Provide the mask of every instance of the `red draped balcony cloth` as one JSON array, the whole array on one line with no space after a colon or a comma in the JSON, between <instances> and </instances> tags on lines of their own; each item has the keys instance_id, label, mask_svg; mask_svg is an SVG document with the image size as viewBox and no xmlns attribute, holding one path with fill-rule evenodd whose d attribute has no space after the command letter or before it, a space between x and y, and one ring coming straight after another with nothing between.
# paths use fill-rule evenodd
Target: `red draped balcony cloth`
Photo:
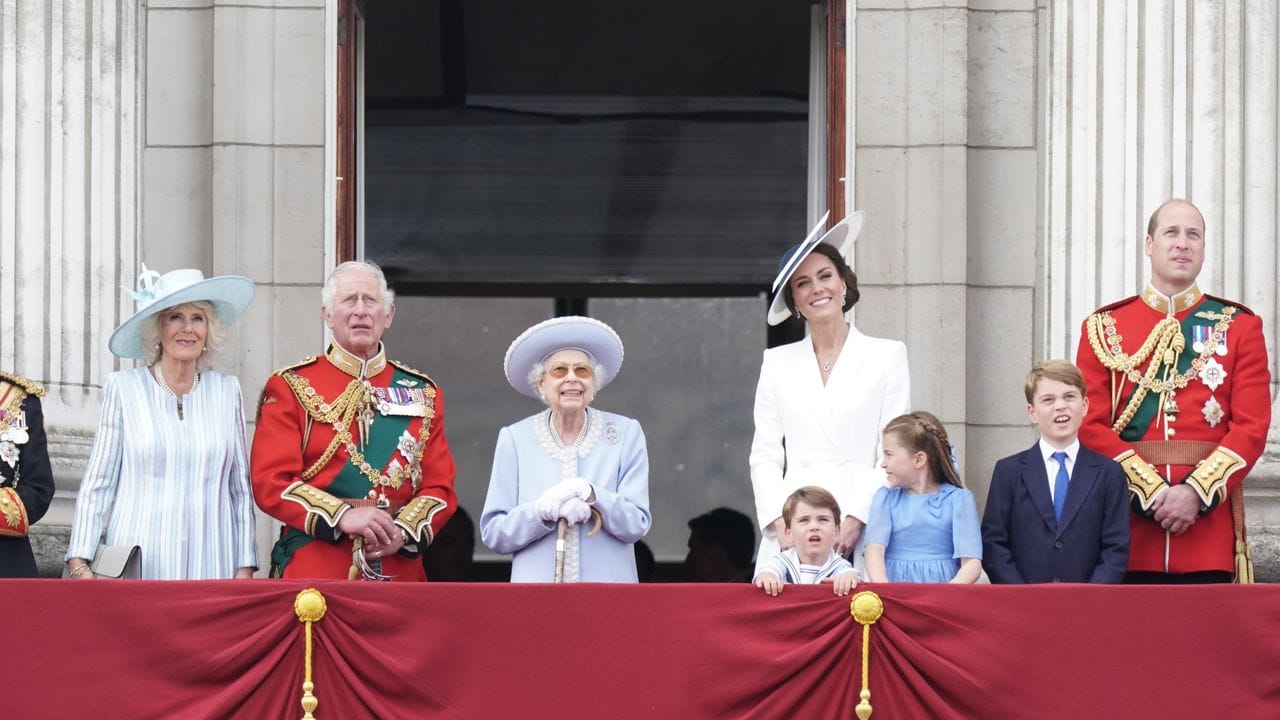
<instances>
[{"instance_id":1,"label":"red draped balcony cloth","mask_svg":"<svg viewBox=\"0 0 1280 720\"><path fill-rule=\"evenodd\" d=\"M298 591L313 586L325 596L328 614L314 625L314 680L318 720L377 718L566 718L853 718L860 688L861 627L850 617L849 598L835 597L827 587L790 587L774 599L747 585L527 585L256 581L167 582L0 580L0 602L6 613L0 640L7 651L0 716L15 718L300 718L305 633L292 608ZM874 720L969 718L1280 719L1280 586L1148 587L1037 586L1033 587L863 585L884 601L884 616L872 627L869 674Z\"/></svg>"}]
</instances>

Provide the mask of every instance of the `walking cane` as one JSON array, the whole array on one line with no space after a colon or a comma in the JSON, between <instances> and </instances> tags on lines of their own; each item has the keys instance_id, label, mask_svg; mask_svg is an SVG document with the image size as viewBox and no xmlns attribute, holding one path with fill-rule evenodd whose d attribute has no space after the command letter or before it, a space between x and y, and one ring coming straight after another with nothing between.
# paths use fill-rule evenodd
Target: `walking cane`
<instances>
[{"instance_id":1,"label":"walking cane","mask_svg":"<svg viewBox=\"0 0 1280 720\"><path fill-rule=\"evenodd\" d=\"M564 583L563 574L566 551L567 533L569 525L567 519L562 517L557 522L557 536L555 558L555 566L554 583ZM592 529L587 533L588 537L594 536L602 528L602 516L598 510L591 508Z\"/></svg>"},{"instance_id":2,"label":"walking cane","mask_svg":"<svg viewBox=\"0 0 1280 720\"><path fill-rule=\"evenodd\" d=\"M564 518L559 518L557 525L557 535L555 557L555 564L554 583L563 583L563 576L566 546L566 538L568 527L568 521Z\"/></svg>"}]
</instances>

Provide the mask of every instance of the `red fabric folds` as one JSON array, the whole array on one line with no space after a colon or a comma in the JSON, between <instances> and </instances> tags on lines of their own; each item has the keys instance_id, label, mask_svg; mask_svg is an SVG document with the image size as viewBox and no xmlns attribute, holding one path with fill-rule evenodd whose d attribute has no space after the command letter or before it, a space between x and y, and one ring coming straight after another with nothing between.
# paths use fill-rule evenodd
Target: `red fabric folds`
<instances>
[{"instance_id":1,"label":"red fabric folds","mask_svg":"<svg viewBox=\"0 0 1280 720\"><path fill-rule=\"evenodd\" d=\"M304 587L316 587L325 596L328 614L314 626L317 718L545 718L569 715L616 718L777 718L808 710L811 717L852 717L860 688L861 629L849 615L849 599L832 596L828 587L791 587L774 599L747 585L483 585L265 581L152 582L0 580L0 600L10 612L3 636L10 651L28 658L11 671L2 703L7 717L198 718L299 718L303 665L303 627L293 613L293 599ZM886 614L872 629L870 675L875 720L929 718L1228 717L1239 720L1280 718L1280 586L1165 587L976 587L884 585L863 587L881 594Z\"/></svg>"}]
</instances>

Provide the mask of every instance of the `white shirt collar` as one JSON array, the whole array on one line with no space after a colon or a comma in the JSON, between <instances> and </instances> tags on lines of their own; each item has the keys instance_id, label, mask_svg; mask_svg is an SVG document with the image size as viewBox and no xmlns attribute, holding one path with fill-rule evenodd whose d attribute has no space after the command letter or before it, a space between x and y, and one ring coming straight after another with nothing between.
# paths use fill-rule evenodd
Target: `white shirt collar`
<instances>
[{"instance_id":1,"label":"white shirt collar","mask_svg":"<svg viewBox=\"0 0 1280 720\"><path fill-rule=\"evenodd\" d=\"M1046 463L1056 463L1052 456L1056 452L1065 452L1067 456L1067 463L1073 463L1077 458L1080 447L1080 443L1078 437L1068 446L1060 450L1054 447L1042 436L1039 441L1039 447L1043 458Z\"/></svg>"}]
</instances>

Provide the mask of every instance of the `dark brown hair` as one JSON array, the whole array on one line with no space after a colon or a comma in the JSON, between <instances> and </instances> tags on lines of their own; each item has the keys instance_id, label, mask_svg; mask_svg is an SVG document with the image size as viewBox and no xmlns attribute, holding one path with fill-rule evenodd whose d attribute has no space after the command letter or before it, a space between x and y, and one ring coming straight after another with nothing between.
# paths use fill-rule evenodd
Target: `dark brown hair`
<instances>
[{"instance_id":1,"label":"dark brown hair","mask_svg":"<svg viewBox=\"0 0 1280 720\"><path fill-rule=\"evenodd\" d=\"M860 299L856 275L845 261L838 249L828 243L820 243L810 252L822 254L831 260L837 272L846 285L847 291L842 310L847 313ZM794 315L796 311L791 285L790 277L782 289L785 303L790 312Z\"/></svg>"},{"instance_id":2,"label":"dark brown hair","mask_svg":"<svg viewBox=\"0 0 1280 720\"><path fill-rule=\"evenodd\" d=\"M940 482L947 482L962 488L964 484L951 460L952 447L944 426L938 418L929 412L917 411L897 417L885 426L884 435L894 434L900 444L910 452L925 452L931 477Z\"/></svg>"}]
</instances>

